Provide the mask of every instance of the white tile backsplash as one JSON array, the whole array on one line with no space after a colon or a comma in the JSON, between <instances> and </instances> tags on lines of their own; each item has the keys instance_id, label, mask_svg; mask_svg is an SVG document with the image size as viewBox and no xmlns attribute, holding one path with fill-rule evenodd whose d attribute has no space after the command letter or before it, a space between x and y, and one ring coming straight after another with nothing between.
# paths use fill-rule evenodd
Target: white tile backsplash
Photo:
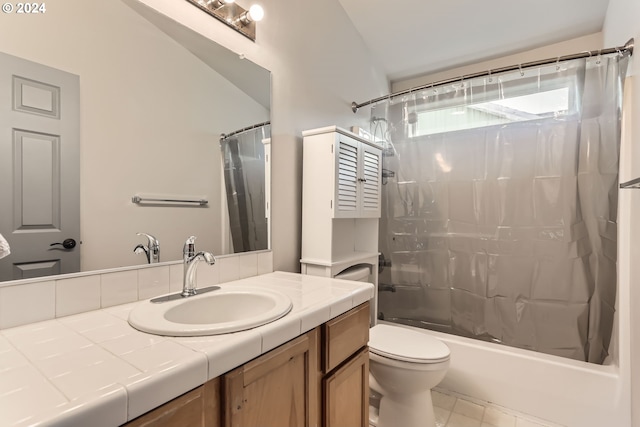
<instances>
[{"instance_id":1,"label":"white tile backsplash","mask_svg":"<svg viewBox=\"0 0 640 427\"><path fill-rule=\"evenodd\" d=\"M256 253L247 253L239 256L239 278L241 279L256 276L258 273L258 257Z\"/></svg>"},{"instance_id":2,"label":"white tile backsplash","mask_svg":"<svg viewBox=\"0 0 640 427\"><path fill-rule=\"evenodd\" d=\"M273 254L270 250L265 252L261 252L257 253L257 266L258 270L257 274L260 275L269 273L273 272Z\"/></svg>"},{"instance_id":3,"label":"white tile backsplash","mask_svg":"<svg viewBox=\"0 0 640 427\"><path fill-rule=\"evenodd\" d=\"M0 288L0 329L7 328L50 319L55 316L55 296L56 290L55 281L47 281L35 283ZM28 311L24 307L29 307Z\"/></svg>"},{"instance_id":4,"label":"white tile backsplash","mask_svg":"<svg viewBox=\"0 0 640 427\"><path fill-rule=\"evenodd\" d=\"M170 270L169 266L161 266L159 267L142 269L138 270L138 296L140 300L152 298L160 295L170 293Z\"/></svg>"},{"instance_id":5,"label":"white tile backsplash","mask_svg":"<svg viewBox=\"0 0 640 427\"><path fill-rule=\"evenodd\" d=\"M101 304L102 308L138 301L138 272L135 270L124 271L111 273L101 275Z\"/></svg>"},{"instance_id":6,"label":"white tile backsplash","mask_svg":"<svg viewBox=\"0 0 640 427\"><path fill-rule=\"evenodd\" d=\"M224 257L218 258L216 263L219 267L220 283L237 280L240 278L240 259L239 255L234 257Z\"/></svg>"},{"instance_id":7,"label":"white tile backsplash","mask_svg":"<svg viewBox=\"0 0 640 427\"><path fill-rule=\"evenodd\" d=\"M99 309L101 302L101 275L95 275L93 276L87 276L58 280L56 280L56 317L60 317Z\"/></svg>"},{"instance_id":8,"label":"white tile backsplash","mask_svg":"<svg viewBox=\"0 0 640 427\"><path fill-rule=\"evenodd\" d=\"M209 265L205 263L200 262L198 266L197 273L196 282L199 287L205 287L212 286L216 285L220 283L220 275L218 263L217 261L215 265ZM182 282L179 289L182 290Z\"/></svg>"},{"instance_id":9,"label":"white tile backsplash","mask_svg":"<svg viewBox=\"0 0 640 427\"><path fill-rule=\"evenodd\" d=\"M30 279L16 284L0 285L0 329L4 329L41 321L134 302L171 292L182 291L183 263L168 264L135 268L128 267L99 272L94 274L82 273L72 274L56 280ZM198 265L197 286L208 286L260 274L272 273L273 257L271 251L258 251L260 252L221 256L213 267L202 263ZM30 310L23 310L27 305Z\"/></svg>"}]
</instances>

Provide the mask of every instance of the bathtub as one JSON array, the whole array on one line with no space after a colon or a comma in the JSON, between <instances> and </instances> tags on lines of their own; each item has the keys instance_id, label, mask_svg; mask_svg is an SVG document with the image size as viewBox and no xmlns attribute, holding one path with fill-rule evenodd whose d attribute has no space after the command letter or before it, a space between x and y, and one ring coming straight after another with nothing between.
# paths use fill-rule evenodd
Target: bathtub
<instances>
[{"instance_id":1,"label":"bathtub","mask_svg":"<svg viewBox=\"0 0 640 427\"><path fill-rule=\"evenodd\" d=\"M450 367L445 378L438 387L442 389L484 401L564 426L575 427L630 427L629 374L623 375L617 361L612 359L607 365L598 365L467 338L405 325L398 325L416 330L435 337L446 343L451 351Z\"/></svg>"}]
</instances>

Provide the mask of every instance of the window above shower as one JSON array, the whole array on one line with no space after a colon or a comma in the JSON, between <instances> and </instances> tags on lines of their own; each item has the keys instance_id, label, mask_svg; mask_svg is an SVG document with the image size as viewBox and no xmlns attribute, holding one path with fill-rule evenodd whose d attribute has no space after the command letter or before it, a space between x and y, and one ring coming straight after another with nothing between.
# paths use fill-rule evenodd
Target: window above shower
<instances>
[{"instance_id":1,"label":"window above shower","mask_svg":"<svg viewBox=\"0 0 640 427\"><path fill-rule=\"evenodd\" d=\"M447 132L546 119L564 120L576 116L579 107L576 94L584 76L570 70L554 71L556 73L565 73L561 78L555 78L549 73L521 77L520 73L516 73L521 79L517 87L503 76L494 78L489 77L461 82L411 95L414 99L405 104L402 112L406 128L406 136L412 138Z\"/></svg>"}]
</instances>

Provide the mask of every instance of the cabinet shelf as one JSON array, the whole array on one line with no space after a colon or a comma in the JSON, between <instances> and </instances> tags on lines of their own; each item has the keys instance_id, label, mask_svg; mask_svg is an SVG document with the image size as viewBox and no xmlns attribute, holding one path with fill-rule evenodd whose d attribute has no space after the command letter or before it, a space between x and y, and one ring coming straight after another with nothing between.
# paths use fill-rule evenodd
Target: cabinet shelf
<instances>
[{"instance_id":1,"label":"cabinet shelf","mask_svg":"<svg viewBox=\"0 0 640 427\"><path fill-rule=\"evenodd\" d=\"M342 256L336 257L330 260L309 258L303 258L299 261L302 263L313 264L328 267L338 267L345 265L340 271L348 266L364 263L372 258L378 259L379 253L377 252L367 252L357 251Z\"/></svg>"}]
</instances>

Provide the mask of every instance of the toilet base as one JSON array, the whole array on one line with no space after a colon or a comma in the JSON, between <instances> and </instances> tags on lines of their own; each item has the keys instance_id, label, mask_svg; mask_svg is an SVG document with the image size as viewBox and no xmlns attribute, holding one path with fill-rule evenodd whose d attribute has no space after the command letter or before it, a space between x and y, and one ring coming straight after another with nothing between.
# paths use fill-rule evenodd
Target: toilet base
<instances>
[{"instance_id":1,"label":"toilet base","mask_svg":"<svg viewBox=\"0 0 640 427\"><path fill-rule=\"evenodd\" d=\"M380 401L380 407L376 417L375 411L370 411L370 424L376 427L436 427L432 400L431 395L431 389L420 393L409 395L404 394L398 395L389 394L382 397Z\"/></svg>"}]
</instances>

